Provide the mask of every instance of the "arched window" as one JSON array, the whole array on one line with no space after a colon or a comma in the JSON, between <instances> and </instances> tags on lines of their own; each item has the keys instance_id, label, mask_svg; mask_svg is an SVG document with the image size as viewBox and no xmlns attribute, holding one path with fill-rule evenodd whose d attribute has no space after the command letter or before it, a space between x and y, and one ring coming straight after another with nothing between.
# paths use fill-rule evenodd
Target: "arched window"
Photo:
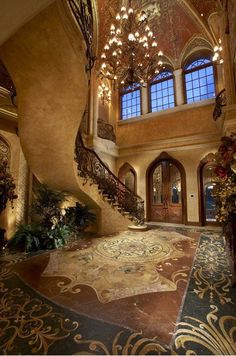
<instances>
[{"instance_id":1,"label":"arched window","mask_svg":"<svg viewBox=\"0 0 236 356\"><path fill-rule=\"evenodd\" d=\"M187 103L191 103L215 97L215 88L214 73L213 66L211 60L206 58L202 58L193 61L185 67L185 81L186 99Z\"/></svg>"},{"instance_id":2,"label":"arched window","mask_svg":"<svg viewBox=\"0 0 236 356\"><path fill-rule=\"evenodd\" d=\"M128 86L124 88L122 88L121 93L121 118L122 120L127 119L141 115L141 89L139 84L135 84L137 85Z\"/></svg>"},{"instance_id":3,"label":"arched window","mask_svg":"<svg viewBox=\"0 0 236 356\"><path fill-rule=\"evenodd\" d=\"M173 72L169 70L166 70L157 75L153 78L152 79L150 83L150 110L151 112L155 112L163 110L170 108L174 108L175 104L174 87Z\"/></svg>"}]
</instances>

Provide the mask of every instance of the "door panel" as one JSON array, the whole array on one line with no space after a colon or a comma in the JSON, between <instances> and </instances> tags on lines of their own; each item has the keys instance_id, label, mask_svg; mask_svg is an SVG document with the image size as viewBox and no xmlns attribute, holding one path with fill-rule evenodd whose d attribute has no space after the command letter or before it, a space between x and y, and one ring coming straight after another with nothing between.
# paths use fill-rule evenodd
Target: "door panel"
<instances>
[{"instance_id":1,"label":"door panel","mask_svg":"<svg viewBox=\"0 0 236 356\"><path fill-rule=\"evenodd\" d=\"M212 197L213 187L214 187L216 183L215 164L211 162L205 164L202 170L202 175L201 179L202 183L202 196L204 211L204 216L203 223L204 225L213 224L217 224L216 221L216 216L217 212L216 207L216 202L213 196Z\"/></svg>"},{"instance_id":2,"label":"door panel","mask_svg":"<svg viewBox=\"0 0 236 356\"><path fill-rule=\"evenodd\" d=\"M150 194L151 194L150 199L151 206L150 208L152 221L167 222L178 223L182 223L182 194L181 175L179 169L170 161L162 161L154 168L150 177L150 185L151 189Z\"/></svg>"}]
</instances>

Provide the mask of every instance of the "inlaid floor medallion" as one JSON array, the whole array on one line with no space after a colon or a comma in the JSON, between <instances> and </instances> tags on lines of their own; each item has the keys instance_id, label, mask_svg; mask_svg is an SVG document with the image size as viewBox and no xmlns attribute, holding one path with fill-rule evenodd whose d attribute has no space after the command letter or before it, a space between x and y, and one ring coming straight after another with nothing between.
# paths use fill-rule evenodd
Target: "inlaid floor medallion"
<instances>
[{"instance_id":1,"label":"inlaid floor medallion","mask_svg":"<svg viewBox=\"0 0 236 356\"><path fill-rule=\"evenodd\" d=\"M146 232L126 232L124 236L119 236L97 239L93 243L93 245L85 250L67 251L57 251L50 254L49 263L41 276L48 277L63 276L68 278L70 282L66 284L61 282L57 284L63 292L70 290L76 292L75 286L80 284L92 287L95 291L100 302L105 303L115 300L140 294L165 291L172 291L176 290L176 283L170 279L163 276L160 271L157 271L157 264L166 260L183 257L184 254L180 247L176 247L176 243L184 241L191 241L191 238L174 232L162 232L158 234L151 231Z\"/></svg>"}]
</instances>

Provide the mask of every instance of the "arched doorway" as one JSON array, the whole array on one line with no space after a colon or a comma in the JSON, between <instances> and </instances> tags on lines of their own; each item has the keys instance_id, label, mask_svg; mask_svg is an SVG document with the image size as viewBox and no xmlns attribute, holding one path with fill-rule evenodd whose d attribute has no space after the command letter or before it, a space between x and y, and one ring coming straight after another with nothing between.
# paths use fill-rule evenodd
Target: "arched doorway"
<instances>
[{"instance_id":1,"label":"arched doorway","mask_svg":"<svg viewBox=\"0 0 236 356\"><path fill-rule=\"evenodd\" d=\"M184 168L179 162L171 157L166 153L162 153L150 166L147 172L147 212L148 220L152 221L174 223L185 223L186 219L186 197L185 193L186 189L186 181Z\"/></svg>"},{"instance_id":2,"label":"arched doorway","mask_svg":"<svg viewBox=\"0 0 236 356\"><path fill-rule=\"evenodd\" d=\"M200 192L199 190L200 202L199 213L201 225L205 226L206 225L217 225L216 218L216 205L215 200L212 194L214 187L216 183L215 165L216 166L214 159L214 154L211 153L204 158L200 163L198 170L198 177L200 184Z\"/></svg>"},{"instance_id":3,"label":"arched doorway","mask_svg":"<svg viewBox=\"0 0 236 356\"><path fill-rule=\"evenodd\" d=\"M119 170L118 177L120 181L126 185L129 189L135 193L136 193L136 186L137 184L136 173L134 169L129 163L125 163Z\"/></svg>"}]
</instances>

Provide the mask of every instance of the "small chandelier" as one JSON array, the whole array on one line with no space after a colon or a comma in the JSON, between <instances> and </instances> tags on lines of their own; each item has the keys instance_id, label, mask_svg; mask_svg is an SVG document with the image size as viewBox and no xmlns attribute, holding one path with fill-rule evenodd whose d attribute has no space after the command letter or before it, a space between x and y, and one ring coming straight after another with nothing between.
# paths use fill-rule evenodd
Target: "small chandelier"
<instances>
[{"instance_id":1,"label":"small chandelier","mask_svg":"<svg viewBox=\"0 0 236 356\"><path fill-rule=\"evenodd\" d=\"M114 87L118 88L121 86L132 86L138 83L143 86L153 76L158 73L163 64L162 58L163 52L157 49L158 45L155 36L148 23L148 17L145 11L138 11L131 7L131 0L129 0L129 7L122 6L120 10L117 14L110 27L110 31L107 38L101 57L102 62L100 69L100 76L112 81Z\"/></svg>"},{"instance_id":2,"label":"small chandelier","mask_svg":"<svg viewBox=\"0 0 236 356\"><path fill-rule=\"evenodd\" d=\"M103 104L103 105L108 104L111 100L111 91L108 86L108 85L103 82L100 86L99 84L98 91L98 95L101 100Z\"/></svg>"},{"instance_id":3,"label":"small chandelier","mask_svg":"<svg viewBox=\"0 0 236 356\"><path fill-rule=\"evenodd\" d=\"M222 48L221 39L219 39L218 44L218 45L214 47L214 56L212 57L212 61L216 62L218 64L222 64L224 61L222 57Z\"/></svg>"}]
</instances>

